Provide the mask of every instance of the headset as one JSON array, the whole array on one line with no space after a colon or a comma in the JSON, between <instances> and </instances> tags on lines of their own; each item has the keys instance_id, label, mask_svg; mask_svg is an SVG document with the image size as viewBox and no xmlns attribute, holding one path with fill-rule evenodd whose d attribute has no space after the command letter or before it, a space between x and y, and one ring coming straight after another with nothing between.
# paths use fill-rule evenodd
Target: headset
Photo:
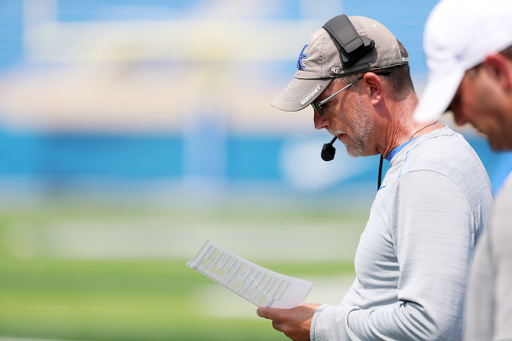
<instances>
[{"instance_id":1,"label":"headset","mask_svg":"<svg viewBox=\"0 0 512 341\"><path fill-rule=\"evenodd\" d=\"M340 58L343 66L352 66L375 47L375 42L371 39L367 37L361 36L359 34L348 17L344 13L331 19L326 23L325 23L323 27L331 36L340 54Z\"/></svg>"}]
</instances>

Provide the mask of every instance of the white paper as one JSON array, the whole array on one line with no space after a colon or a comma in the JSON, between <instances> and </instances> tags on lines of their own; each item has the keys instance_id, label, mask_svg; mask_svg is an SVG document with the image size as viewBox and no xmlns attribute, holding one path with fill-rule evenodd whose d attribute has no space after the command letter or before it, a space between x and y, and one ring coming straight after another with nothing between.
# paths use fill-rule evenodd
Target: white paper
<instances>
[{"instance_id":1,"label":"white paper","mask_svg":"<svg viewBox=\"0 0 512 341\"><path fill-rule=\"evenodd\" d=\"M228 251L208 239L193 259L186 265L232 291L257 306L262 306L276 308L287 309L296 307L305 299L312 287L313 283L311 282L277 273L257 265L242 258Z\"/></svg>"}]
</instances>

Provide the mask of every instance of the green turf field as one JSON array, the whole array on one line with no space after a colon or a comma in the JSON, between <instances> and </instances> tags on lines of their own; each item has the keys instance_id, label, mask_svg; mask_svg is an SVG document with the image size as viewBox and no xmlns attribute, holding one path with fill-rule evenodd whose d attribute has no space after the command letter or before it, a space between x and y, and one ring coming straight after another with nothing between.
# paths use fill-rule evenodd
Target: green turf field
<instances>
[{"instance_id":1,"label":"green turf field","mask_svg":"<svg viewBox=\"0 0 512 341\"><path fill-rule=\"evenodd\" d=\"M353 266L345 255L341 259L313 258L308 261L308 252L300 252L305 242L312 237L307 231L317 228L316 234L325 234L327 249L330 231L354 245L364 225L366 214L313 213L303 209L269 210L178 210L60 204L28 209L4 210L0 215L0 337L76 340L286 340L284 336L272 329L270 323L255 316L256 307L186 267L186 261L191 259L207 237L219 237L226 248L275 271L310 280L331 280L329 290L336 290L339 276L353 276ZM251 241L271 240L288 233L290 238L279 243L290 244L282 255L275 251L276 240L266 250L264 245L252 245ZM320 253L321 245L312 245L311 255ZM320 285L316 297L328 294ZM294 245L298 256L294 259Z\"/></svg>"}]
</instances>

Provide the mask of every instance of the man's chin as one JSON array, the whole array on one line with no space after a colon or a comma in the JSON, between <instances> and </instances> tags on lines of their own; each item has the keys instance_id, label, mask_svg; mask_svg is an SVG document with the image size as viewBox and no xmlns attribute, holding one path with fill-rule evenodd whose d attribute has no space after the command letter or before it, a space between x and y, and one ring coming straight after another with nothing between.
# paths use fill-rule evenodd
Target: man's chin
<instances>
[{"instance_id":1,"label":"man's chin","mask_svg":"<svg viewBox=\"0 0 512 341\"><path fill-rule=\"evenodd\" d=\"M489 144L492 150L496 152L505 151L511 151L512 149L512 138L503 139L496 137L490 138L488 137Z\"/></svg>"},{"instance_id":2,"label":"man's chin","mask_svg":"<svg viewBox=\"0 0 512 341\"><path fill-rule=\"evenodd\" d=\"M364 156L363 155L363 150L359 148L352 148L348 146L346 146L346 149L347 153L349 156L355 158Z\"/></svg>"}]
</instances>

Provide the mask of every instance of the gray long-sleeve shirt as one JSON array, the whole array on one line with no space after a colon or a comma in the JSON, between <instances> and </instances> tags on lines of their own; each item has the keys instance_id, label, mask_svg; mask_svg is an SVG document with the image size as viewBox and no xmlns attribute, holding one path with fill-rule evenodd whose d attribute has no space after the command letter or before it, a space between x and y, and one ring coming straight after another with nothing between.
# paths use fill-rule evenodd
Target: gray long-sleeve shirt
<instances>
[{"instance_id":1,"label":"gray long-sleeve shirt","mask_svg":"<svg viewBox=\"0 0 512 341\"><path fill-rule=\"evenodd\" d=\"M512 174L508 180L506 185L497 196L490 223L476 247L475 254L473 259L467 297L467 315L465 333L464 337L466 341L497 341L512 340L512 212Z\"/></svg>"},{"instance_id":2,"label":"gray long-sleeve shirt","mask_svg":"<svg viewBox=\"0 0 512 341\"><path fill-rule=\"evenodd\" d=\"M356 280L340 305L322 305L316 312L312 320L311 337L313 341L340 340L460 340L463 328L463 311L470 261L476 240L483 229L493 199L491 186L484 168L475 152L463 138L448 128L444 128L422 135L390 153L390 166L372 206L370 216L358 246L355 259Z\"/></svg>"}]
</instances>

